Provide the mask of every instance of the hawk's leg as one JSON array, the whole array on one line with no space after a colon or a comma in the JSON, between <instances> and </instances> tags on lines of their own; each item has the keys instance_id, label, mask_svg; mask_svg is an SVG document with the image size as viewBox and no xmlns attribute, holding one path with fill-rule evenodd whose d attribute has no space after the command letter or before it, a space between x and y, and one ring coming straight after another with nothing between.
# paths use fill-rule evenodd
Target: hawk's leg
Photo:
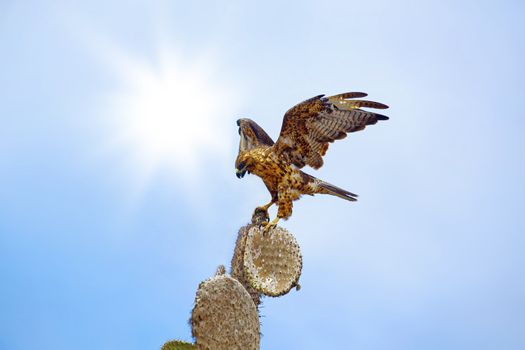
<instances>
[{"instance_id":1,"label":"hawk's leg","mask_svg":"<svg viewBox=\"0 0 525 350\"><path fill-rule=\"evenodd\" d=\"M257 208L255 209L260 209L264 211L268 211L269 208L274 204L275 204L275 202L272 198L272 201L271 201L267 204Z\"/></svg>"},{"instance_id":2,"label":"hawk's leg","mask_svg":"<svg viewBox=\"0 0 525 350\"><path fill-rule=\"evenodd\" d=\"M264 231L267 232L272 228L275 227L280 219L287 219L292 213L292 206L293 206L291 198L285 194L285 195L279 197L278 206L278 210L277 217L273 220L270 222L265 223L267 222L262 223L264 226Z\"/></svg>"},{"instance_id":3,"label":"hawk's leg","mask_svg":"<svg viewBox=\"0 0 525 350\"><path fill-rule=\"evenodd\" d=\"M292 211L293 203L292 199L288 196L284 195L286 196L281 196L284 198L279 198L278 207L277 218L281 219L286 219L292 215Z\"/></svg>"}]
</instances>

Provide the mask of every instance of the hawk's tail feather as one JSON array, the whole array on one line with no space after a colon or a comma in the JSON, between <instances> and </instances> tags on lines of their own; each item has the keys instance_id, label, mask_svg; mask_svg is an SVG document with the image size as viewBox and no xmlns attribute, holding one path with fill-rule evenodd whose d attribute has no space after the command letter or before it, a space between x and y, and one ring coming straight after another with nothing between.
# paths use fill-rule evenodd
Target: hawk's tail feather
<instances>
[{"instance_id":1,"label":"hawk's tail feather","mask_svg":"<svg viewBox=\"0 0 525 350\"><path fill-rule=\"evenodd\" d=\"M316 179L318 185L321 190L319 193L328 194L336 196L349 201L357 201L357 199L358 195L345 190L340 188L336 186L318 179Z\"/></svg>"}]
</instances>

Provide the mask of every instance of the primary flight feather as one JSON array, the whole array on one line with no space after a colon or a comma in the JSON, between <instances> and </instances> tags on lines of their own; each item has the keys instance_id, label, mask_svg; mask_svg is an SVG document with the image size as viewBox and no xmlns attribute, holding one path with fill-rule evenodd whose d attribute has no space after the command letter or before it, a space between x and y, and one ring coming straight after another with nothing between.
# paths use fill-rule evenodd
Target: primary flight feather
<instances>
[{"instance_id":1,"label":"primary flight feather","mask_svg":"<svg viewBox=\"0 0 525 350\"><path fill-rule=\"evenodd\" d=\"M279 219L287 219L292 213L292 202L299 199L301 195L328 194L355 202L357 195L323 181L299 170L306 165L318 170L323 164L323 158L330 143L346 137L348 133L362 130L368 125L376 124L378 120L389 120L384 115L363 110L361 108L385 109L389 106L376 102L358 99L368 95L360 92L350 92L328 97L321 95L311 98L296 105L285 113L280 134L275 143L261 127L252 120L245 118L238 120L240 138L239 153L235 163L237 177L242 178L246 172L253 173L261 178L271 194L271 202L257 209L267 211L272 204L278 204L277 218L265 224L267 229L276 225Z\"/></svg>"}]
</instances>

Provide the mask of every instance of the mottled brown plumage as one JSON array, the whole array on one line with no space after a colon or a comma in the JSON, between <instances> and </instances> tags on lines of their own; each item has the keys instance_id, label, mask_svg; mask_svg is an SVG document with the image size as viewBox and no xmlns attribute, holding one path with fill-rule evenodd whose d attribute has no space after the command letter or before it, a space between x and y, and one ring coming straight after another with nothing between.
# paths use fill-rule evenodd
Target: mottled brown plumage
<instances>
[{"instance_id":1,"label":"mottled brown plumage","mask_svg":"<svg viewBox=\"0 0 525 350\"><path fill-rule=\"evenodd\" d=\"M239 128L240 140L239 153L236 161L237 177L242 177L247 171L261 177L272 197L271 202L259 208L266 211L274 203L278 205L278 211L276 219L269 223L267 227L275 226L278 220L288 218L292 213L292 202L300 198L301 194L331 194L350 201L355 201L357 195L320 180L299 170L307 164L316 170L323 165L323 158L330 143L346 137L347 133L362 130L368 125L374 124L379 120L388 120L386 116L360 109L360 107L382 109L389 107L377 102L354 99L368 96L364 93L352 92L328 97L321 95L314 97L296 105L286 112L279 137L275 143L260 126L250 119L241 119L237 121Z\"/></svg>"}]
</instances>

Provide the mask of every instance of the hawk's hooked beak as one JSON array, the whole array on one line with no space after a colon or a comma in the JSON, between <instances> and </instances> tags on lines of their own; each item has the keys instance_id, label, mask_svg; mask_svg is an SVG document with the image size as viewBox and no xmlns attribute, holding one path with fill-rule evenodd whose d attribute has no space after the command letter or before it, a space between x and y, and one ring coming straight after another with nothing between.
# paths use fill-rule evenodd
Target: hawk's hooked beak
<instances>
[{"instance_id":1,"label":"hawk's hooked beak","mask_svg":"<svg viewBox=\"0 0 525 350\"><path fill-rule=\"evenodd\" d=\"M244 162L241 162L236 169L236 175L239 179L243 177L247 171L246 166Z\"/></svg>"},{"instance_id":2,"label":"hawk's hooked beak","mask_svg":"<svg viewBox=\"0 0 525 350\"><path fill-rule=\"evenodd\" d=\"M239 179L243 178L246 172L246 169L236 169L236 175Z\"/></svg>"}]
</instances>

